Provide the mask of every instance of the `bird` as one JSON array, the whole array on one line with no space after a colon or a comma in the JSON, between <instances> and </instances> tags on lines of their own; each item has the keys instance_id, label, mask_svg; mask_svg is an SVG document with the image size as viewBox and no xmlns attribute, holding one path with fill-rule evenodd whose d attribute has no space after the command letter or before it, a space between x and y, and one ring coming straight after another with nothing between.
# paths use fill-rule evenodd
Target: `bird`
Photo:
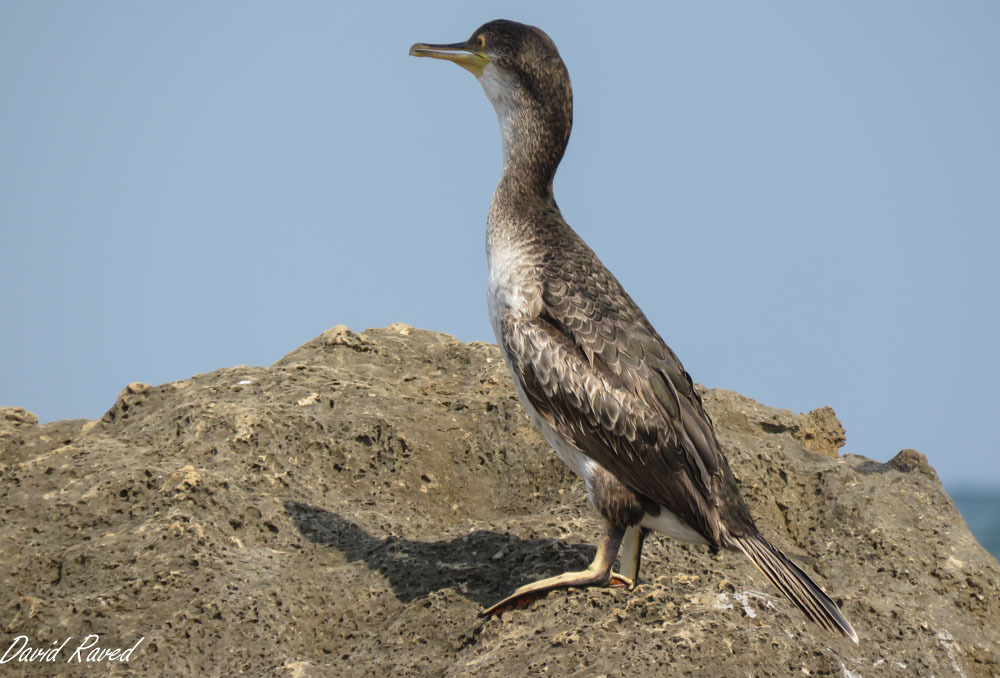
<instances>
[{"instance_id":1,"label":"bird","mask_svg":"<svg viewBox=\"0 0 1000 678\"><path fill-rule=\"evenodd\" d=\"M590 502L605 522L594 559L585 570L565 573L524 585L481 614L499 614L556 588L597 586L636 587L643 544L651 530L685 542L743 553L810 620L857 643L857 633L834 601L796 564L761 534L740 492L701 397L687 371L625 289L563 217L553 195L553 180L570 138L573 113L572 89L568 70L552 39L540 28L500 18L483 24L464 42L445 44L414 43L408 54L453 62L476 76L496 112L501 132L503 168L486 220L489 318L519 399L563 462L582 478ZM620 549L620 573L613 570Z\"/></svg>"}]
</instances>

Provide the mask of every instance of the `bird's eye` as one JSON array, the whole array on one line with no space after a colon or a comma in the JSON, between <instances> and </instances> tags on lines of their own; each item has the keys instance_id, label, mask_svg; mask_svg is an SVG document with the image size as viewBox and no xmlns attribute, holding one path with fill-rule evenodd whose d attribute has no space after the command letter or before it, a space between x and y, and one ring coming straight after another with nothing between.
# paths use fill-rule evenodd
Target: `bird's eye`
<instances>
[{"instance_id":1,"label":"bird's eye","mask_svg":"<svg viewBox=\"0 0 1000 678\"><path fill-rule=\"evenodd\" d=\"M485 36L484 36L480 34L477 38L479 47L482 51L486 49L486 41Z\"/></svg>"}]
</instances>

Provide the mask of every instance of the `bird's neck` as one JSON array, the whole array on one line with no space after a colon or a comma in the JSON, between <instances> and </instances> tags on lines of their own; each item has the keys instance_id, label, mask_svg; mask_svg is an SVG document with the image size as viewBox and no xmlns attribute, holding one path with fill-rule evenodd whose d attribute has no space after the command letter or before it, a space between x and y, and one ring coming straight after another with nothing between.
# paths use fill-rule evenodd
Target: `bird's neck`
<instances>
[{"instance_id":1,"label":"bird's neck","mask_svg":"<svg viewBox=\"0 0 1000 678\"><path fill-rule=\"evenodd\" d=\"M567 126L564 133L556 126L548 123L540 111L522 108L506 111L497 107L503 143L503 171L492 200L487 229L488 251L500 243L506 243L506 248L516 243L524 244L547 239L552 228L569 229L562 218L553 194L553 180L569 135Z\"/></svg>"},{"instance_id":2,"label":"bird's neck","mask_svg":"<svg viewBox=\"0 0 1000 678\"><path fill-rule=\"evenodd\" d=\"M544 95L531 92L515 81L509 73L487 66L480 81L497 114L501 133L503 153L503 175L498 189L507 193L551 200L554 177L567 145L572 124L572 96L566 76L564 86L557 91Z\"/></svg>"},{"instance_id":3,"label":"bird's neck","mask_svg":"<svg viewBox=\"0 0 1000 678\"><path fill-rule=\"evenodd\" d=\"M528 108L519 108L514 110L498 114L502 138L503 158L503 171L501 183L505 190L514 193L528 193L535 197L551 198L553 193L553 181L568 140L568 128L561 129L545 118L545 112Z\"/></svg>"}]
</instances>

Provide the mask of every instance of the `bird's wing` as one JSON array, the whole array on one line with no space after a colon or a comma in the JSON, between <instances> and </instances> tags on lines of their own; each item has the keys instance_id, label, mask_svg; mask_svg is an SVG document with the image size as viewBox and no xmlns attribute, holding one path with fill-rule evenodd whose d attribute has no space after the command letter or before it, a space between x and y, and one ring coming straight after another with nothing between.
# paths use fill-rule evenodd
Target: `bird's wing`
<instances>
[{"instance_id":1,"label":"bird's wing","mask_svg":"<svg viewBox=\"0 0 1000 678\"><path fill-rule=\"evenodd\" d=\"M536 410L562 435L632 489L681 516L716 546L720 545L719 514L732 528L751 520L714 434L714 429L691 380L674 353L669 349L610 273L600 265L584 276L550 278L540 287L542 313L534 317L518 316L509 311L503 316L503 338L513 369Z\"/></svg>"}]
</instances>

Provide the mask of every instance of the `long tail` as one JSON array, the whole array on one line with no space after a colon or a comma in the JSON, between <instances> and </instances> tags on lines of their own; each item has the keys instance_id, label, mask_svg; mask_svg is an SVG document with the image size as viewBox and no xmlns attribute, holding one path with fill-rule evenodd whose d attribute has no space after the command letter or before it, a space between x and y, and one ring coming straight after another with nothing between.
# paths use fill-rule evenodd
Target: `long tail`
<instances>
[{"instance_id":1,"label":"long tail","mask_svg":"<svg viewBox=\"0 0 1000 678\"><path fill-rule=\"evenodd\" d=\"M797 566L784 554L770 543L759 533L746 536L729 536L730 543L745 554L766 577L777 588L811 620L830 631L840 633L858 643L858 636L850 623L842 613L837 605Z\"/></svg>"}]
</instances>

